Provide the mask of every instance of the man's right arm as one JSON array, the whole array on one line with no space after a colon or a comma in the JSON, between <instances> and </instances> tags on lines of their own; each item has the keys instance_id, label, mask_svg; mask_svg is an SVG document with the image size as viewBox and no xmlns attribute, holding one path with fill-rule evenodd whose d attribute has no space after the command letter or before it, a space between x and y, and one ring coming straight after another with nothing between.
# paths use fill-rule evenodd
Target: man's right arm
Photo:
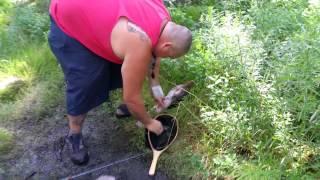
<instances>
[{"instance_id":1,"label":"man's right arm","mask_svg":"<svg viewBox=\"0 0 320 180\"><path fill-rule=\"evenodd\" d=\"M143 83L147 73L148 69L148 63L145 62L145 58L143 56L135 55L126 55L121 71L122 71L123 83L123 99L125 103L134 117L143 123L148 130L153 132L157 134L162 134L163 128L160 122L151 118L147 112L145 108L143 99L142 94ZM139 51L136 51L135 54L139 54Z\"/></svg>"},{"instance_id":2,"label":"man's right arm","mask_svg":"<svg viewBox=\"0 0 320 180\"><path fill-rule=\"evenodd\" d=\"M130 57L126 57L122 66L123 88L123 99L125 103L135 118L139 119L142 123L146 125L150 122L151 118L146 111L143 100L141 92L142 92L143 83L145 78L146 73L145 72L144 63L140 61L136 61Z\"/></svg>"},{"instance_id":3,"label":"man's right arm","mask_svg":"<svg viewBox=\"0 0 320 180\"><path fill-rule=\"evenodd\" d=\"M129 44L125 51L124 56L124 61L121 69L123 81L123 99L125 103L128 107L133 116L139 120L145 125L147 129L158 134L159 134L164 130L160 122L155 120L150 117L145 108L142 93L143 84L149 69L149 65L151 56L151 47L147 40L141 37L143 35L133 28L135 27L128 24L128 29L129 35L127 38L127 43Z\"/></svg>"}]
</instances>

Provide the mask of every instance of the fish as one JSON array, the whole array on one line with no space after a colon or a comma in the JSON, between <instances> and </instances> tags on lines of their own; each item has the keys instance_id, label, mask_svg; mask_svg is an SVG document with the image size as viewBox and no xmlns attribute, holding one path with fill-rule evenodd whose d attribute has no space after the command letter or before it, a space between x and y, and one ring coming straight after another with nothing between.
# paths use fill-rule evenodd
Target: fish
<instances>
[{"instance_id":1,"label":"fish","mask_svg":"<svg viewBox=\"0 0 320 180\"><path fill-rule=\"evenodd\" d=\"M164 98L163 102L164 106L157 105L156 104L155 109L157 113L160 113L174 105L178 104L188 93L187 91L194 85L194 82L192 81L187 81L186 83L177 85L171 89L168 93Z\"/></svg>"}]
</instances>

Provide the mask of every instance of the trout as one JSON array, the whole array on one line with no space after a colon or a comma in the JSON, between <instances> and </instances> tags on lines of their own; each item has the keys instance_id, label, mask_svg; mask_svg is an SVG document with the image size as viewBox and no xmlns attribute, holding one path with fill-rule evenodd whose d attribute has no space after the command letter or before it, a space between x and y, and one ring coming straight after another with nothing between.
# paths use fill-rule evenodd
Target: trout
<instances>
[{"instance_id":1,"label":"trout","mask_svg":"<svg viewBox=\"0 0 320 180\"><path fill-rule=\"evenodd\" d=\"M155 108L156 112L160 113L161 112L168 108L172 105L176 104L183 99L183 97L187 95L188 93L187 91L193 86L194 82L192 81L187 81L186 83L178 85L171 89L168 93L164 98L163 103L164 101L164 106L158 106L160 105L155 106Z\"/></svg>"}]
</instances>

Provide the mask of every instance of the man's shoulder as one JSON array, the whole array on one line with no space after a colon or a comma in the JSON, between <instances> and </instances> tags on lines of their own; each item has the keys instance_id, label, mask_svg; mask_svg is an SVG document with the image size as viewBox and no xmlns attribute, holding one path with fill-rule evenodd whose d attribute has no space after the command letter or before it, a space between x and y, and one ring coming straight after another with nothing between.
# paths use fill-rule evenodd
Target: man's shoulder
<instances>
[{"instance_id":1,"label":"man's shoulder","mask_svg":"<svg viewBox=\"0 0 320 180\"><path fill-rule=\"evenodd\" d=\"M138 26L124 18L120 18L114 28L111 35L111 44L114 51L118 56L124 57L127 52L131 51L139 53L143 53L145 51L151 51L152 47L151 41L147 34Z\"/></svg>"}]
</instances>

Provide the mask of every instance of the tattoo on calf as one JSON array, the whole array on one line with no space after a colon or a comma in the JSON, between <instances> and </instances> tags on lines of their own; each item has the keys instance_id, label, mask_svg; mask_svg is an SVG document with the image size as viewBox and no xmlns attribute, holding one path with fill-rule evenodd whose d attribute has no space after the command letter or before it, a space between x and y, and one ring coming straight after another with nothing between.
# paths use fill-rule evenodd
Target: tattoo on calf
<instances>
[{"instance_id":1,"label":"tattoo on calf","mask_svg":"<svg viewBox=\"0 0 320 180\"><path fill-rule=\"evenodd\" d=\"M128 31L129 32L138 33L141 40L143 41L147 41L148 39L145 32L142 32L142 30L140 28L133 24L129 22L127 27Z\"/></svg>"}]
</instances>

